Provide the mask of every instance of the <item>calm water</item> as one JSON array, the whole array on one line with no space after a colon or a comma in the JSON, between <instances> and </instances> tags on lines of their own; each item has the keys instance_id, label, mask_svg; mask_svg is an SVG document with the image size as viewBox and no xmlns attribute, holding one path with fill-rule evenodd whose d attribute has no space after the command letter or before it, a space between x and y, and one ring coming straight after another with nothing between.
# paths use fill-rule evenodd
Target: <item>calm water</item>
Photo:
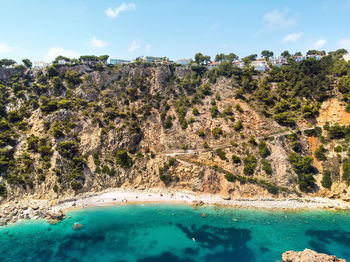
<instances>
[{"instance_id":1,"label":"calm water","mask_svg":"<svg viewBox=\"0 0 350 262\"><path fill-rule=\"evenodd\" d=\"M297 250L309 248L350 260L350 212L328 212L324 211L296 212L262 211L238 209L221 209L210 207L196 209L183 205L147 204L92 208L75 211L68 213L72 218L67 219L56 225L50 225L44 221L24 222L9 226L0 229L0 261L105 261L153 261L179 262L204 261L276 261L280 259L283 252L290 249ZM83 228L76 230L71 229L75 222L83 224ZM206 213L208 218L202 218L202 213Z\"/></svg>"}]
</instances>

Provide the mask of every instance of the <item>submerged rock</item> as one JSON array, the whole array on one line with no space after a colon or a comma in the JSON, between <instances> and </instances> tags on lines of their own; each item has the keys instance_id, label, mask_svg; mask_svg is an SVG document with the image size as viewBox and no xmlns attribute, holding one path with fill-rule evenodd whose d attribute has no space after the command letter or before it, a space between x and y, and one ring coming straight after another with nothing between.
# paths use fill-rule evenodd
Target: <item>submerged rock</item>
<instances>
[{"instance_id":1,"label":"submerged rock","mask_svg":"<svg viewBox=\"0 0 350 262\"><path fill-rule=\"evenodd\" d=\"M298 252L292 251L286 251L286 252L282 254L282 261L285 262L346 262L346 260L337 258L336 256L324 254L322 253L318 253L314 251L309 249L304 249L306 250Z\"/></svg>"}]
</instances>

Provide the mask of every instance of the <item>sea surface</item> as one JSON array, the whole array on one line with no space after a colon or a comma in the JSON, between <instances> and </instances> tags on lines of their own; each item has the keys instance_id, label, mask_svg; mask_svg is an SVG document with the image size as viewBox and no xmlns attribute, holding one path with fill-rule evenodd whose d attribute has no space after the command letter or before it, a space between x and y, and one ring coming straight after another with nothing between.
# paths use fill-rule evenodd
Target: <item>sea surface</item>
<instances>
[{"instance_id":1,"label":"sea surface","mask_svg":"<svg viewBox=\"0 0 350 262\"><path fill-rule=\"evenodd\" d=\"M90 261L125 261L156 262L160 261L171 262L214 261L277 261L281 259L282 253L288 250L301 250L308 248L350 260L350 212L310 211L288 211L290 212L210 207L193 208L186 205L152 204L123 205L108 207L99 207L76 210L67 213L68 218L55 225L50 225L45 220L20 222L15 224L0 228L0 261L63 261L67 262ZM73 229L74 222L82 225L81 229ZM205 212L206 218L202 217Z\"/></svg>"}]
</instances>

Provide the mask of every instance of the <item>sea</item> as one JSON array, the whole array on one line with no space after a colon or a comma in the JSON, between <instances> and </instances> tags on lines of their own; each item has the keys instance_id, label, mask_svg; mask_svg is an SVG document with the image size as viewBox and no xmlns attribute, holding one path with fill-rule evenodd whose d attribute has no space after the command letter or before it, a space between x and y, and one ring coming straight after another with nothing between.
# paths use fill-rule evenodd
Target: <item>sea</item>
<instances>
[{"instance_id":1,"label":"sea","mask_svg":"<svg viewBox=\"0 0 350 262\"><path fill-rule=\"evenodd\" d=\"M300 251L309 248L318 252L335 255L340 258L350 260L350 212L342 211L288 211L245 209L214 207L193 207L182 204L127 204L114 206L85 208L67 212L67 218L54 226L43 220L33 220L23 221L0 228L0 261L30 261L99 262L120 262L124 261L155 262L233 261L251 262L256 261L279 261L285 251L290 250Z\"/></svg>"}]
</instances>

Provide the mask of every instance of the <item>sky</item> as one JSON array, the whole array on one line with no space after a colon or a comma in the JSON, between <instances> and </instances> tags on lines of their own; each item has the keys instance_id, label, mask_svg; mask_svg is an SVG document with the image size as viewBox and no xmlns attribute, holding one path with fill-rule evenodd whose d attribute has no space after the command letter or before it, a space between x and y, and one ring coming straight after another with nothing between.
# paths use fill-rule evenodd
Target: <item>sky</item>
<instances>
[{"instance_id":1,"label":"sky","mask_svg":"<svg viewBox=\"0 0 350 262\"><path fill-rule=\"evenodd\" d=\"M75 58L81 55L101 55L108 54L110 58L133 59L142 55L167 57L173 60L193 58L195 53L200 52L213 58L219 53L234 53L241 57L253 54L260 54L263 49L272 50L276 56L286 49L292 53L314 49L330 51L342 48L350 50L350 0L242 0L150 0L32 0L0 0L0 58L10 58L20 62L24 57L36 61L44 61L49 62L59 55Z\"/></svg>"}]
</instances>

